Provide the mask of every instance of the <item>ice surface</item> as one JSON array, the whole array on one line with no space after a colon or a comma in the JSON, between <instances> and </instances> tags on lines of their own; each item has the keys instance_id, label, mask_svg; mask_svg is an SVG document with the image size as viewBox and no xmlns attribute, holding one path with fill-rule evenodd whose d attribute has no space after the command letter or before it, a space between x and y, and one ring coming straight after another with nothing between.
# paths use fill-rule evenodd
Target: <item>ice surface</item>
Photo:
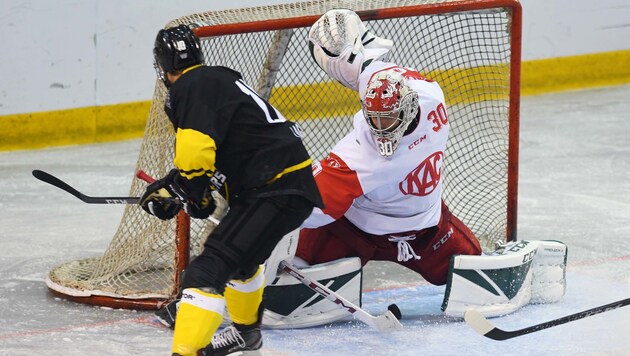
<instances>
[{"instance_id":1,"label":"ice surface","mask_svg":"<svg viewBox=\"0 0 630 356\"><path fill-rule=\"evenodd\" d=\"M123 206L89 205L56 188L36 180L30 175L33 168L53 173L87 195L125 196L128 192L140 144L138 140L115 143L0 153L0 248L0 355L169 355L172 332L152 322L152 313L109 309L77 304L50 296L44 283L48 270L62 262L101 255L114 234L123 211ZM569 246L568 289L565 298L557 304L530 305L508 316L490 320L499 327L510 330L524 327L630 297L630 86L614 87L524 98L522 102L519 188L518 235L520 239L553 239L565 242ZM460 320L443 316L440 311L444 288L428 285L415 275L391 264L371 263L366 267L364 308L374 314L384 313L389 304L397 303L403 315L404 331L382 335L355 321L340 322L324 327L295 330L265 330L265 355L630 355L630 306L507 341L495 341L478 336Z\"/></svg>"}]
</instances>

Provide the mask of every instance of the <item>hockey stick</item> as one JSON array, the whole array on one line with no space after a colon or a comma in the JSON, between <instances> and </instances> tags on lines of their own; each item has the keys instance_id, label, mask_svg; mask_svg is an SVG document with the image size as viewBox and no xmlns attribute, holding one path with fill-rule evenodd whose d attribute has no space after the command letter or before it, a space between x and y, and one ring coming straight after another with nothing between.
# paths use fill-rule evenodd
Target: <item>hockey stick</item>
<instances>
[{"instance_id":1,"label":"hockey stick","mask_svg":"<svg viewBox=\"0 0 630 356\"><path fill-rule=\"evenodd\" d=\"M68 184L56 177L46 172L39 170L33 170L32 173L34 177L42 181L57 187L73 195L82 201L89 204L139 204L140 200L140 197L94 197L83 194ZM156 181L141 170L136 173L137 177L149 183ZM207 218L214 223L219 224L218 220L211 215ZM173 199L178 201L177 197Z\"/></svg>"},{"instance_id":2,"label":"hockey stick","mask_svg":"<svg viewBox=\"0 0 630 356\"><path fill-rule=\"evenodd\" d=\"M69 185L56 177L50 174L40 170L33 170L32 173L34 177L42 181L57 187L71 194L86 203L93 204L138 204L140 199L139 197L96 197L88 196L79 192L79 191Z\"/></svg>"},{"instance_id":3,"label":"hockey stick","mask_svg":"<svg viewBox=\"0 0 630 356\"><path fill-rule=\"evenodd\" d=\"M32 173L34 177L59 188L73 195L85 203L94 204L139 204L140 200L140 197L94 197L83 194L68 184L56 177L46 172L39 170L33 170ZM152 183L154 180L147 175L142 171L138 171L136 176L141 179ZM179 201L176 197L172 200Z\"/></svg>"},{"instance_id":4,"label":"hockey stick","mask_svg":"<svg viewBox=\"0 0 630 356\"><path fill-rule=\"evenodd\" d=\"M475 310L469 310L464 313L464 319L469 326L478 333L486 337L496 340L505 340L546 329L591 316L608 311L617 309L625 306L630 305L630 298L628 298L573 314L546 322L521 329L510 331L506 331L498 328L491 324L482 314Z\"/></svg>"},{"instance_id":5,"label":"hockey stick","mask_svg":"<svg viewBox=\"0 0 630 356\"><path fill-rule=\"evenodd\" d=\"M374 328L381 332L390 332L402 329L402 325L390 309L384 314L377 316L373 316L354 304L323 285L317 281L311 279L299 271L296 267L285 261L281 261L281 265L283 270L317 293L333 302L341 308L350 313L353 317Z\"/></svg>"}]
</instances>

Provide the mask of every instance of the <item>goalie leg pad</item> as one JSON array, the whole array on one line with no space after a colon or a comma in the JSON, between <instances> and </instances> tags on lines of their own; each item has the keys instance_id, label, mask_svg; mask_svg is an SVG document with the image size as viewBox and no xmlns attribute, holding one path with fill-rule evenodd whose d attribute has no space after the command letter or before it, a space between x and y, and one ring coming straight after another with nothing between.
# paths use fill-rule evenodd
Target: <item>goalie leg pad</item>
<instances>
[{"instance_id":1,"label":"goalie leg pad","mask_svg":"<svg viewBox=\"0 0 630 356\"><path fill-rule=\"evenodd\" d=\"M300 228L293 231L285 235L275 247L270 256L265 263L265 273L266 285L273 283L276 278L281 261L291 261L296 253Z\"/></svg>"},{"instance_id":2,"label":"goalie leg pad","mask_svg":"<svg viewBox=\"0 0 630 356\"><path fill-rule=\"evenodd\" d=\"M334 303L309 288L293 277L285 273L280 273L275 282L265 288L264 297L264 303L263 326L280 329L309 327L327 324L345 318L349 316L348 312L342 309ZM303 268L299 270L308 277L321 283L356 305L361 305L362 271L360 259L356 257L351 257Z\"/></svg>"},{"instance_id":3,"label":"goalie leg pad","mask_svg":"<svg viewBox=\"0 0 630 356\"><path fill-rule=\"evenodd\" d=\"M560 242L550 241L527 241L523 240L508 245L502 253L494 255L474 256L455 256L451 259L447 286L442 306L442 310L449 316L463 317L463 313L468 309L475 309L487 317L505 315L513 312L531 302L550 302L559 300L564 294L565 284L566 246Z\"/></svg>"},{"instance_id":4,"label":"goalie leg pad","mask_svg":"<svg viewBox=\"0 0 630 356\"><path fill-rule=\"evenodd\" d=\"M531 285L532 273L530 268L537 249L537 243L525 241L519 241L517 245L511 246L504 254L491 256L455 256L451 258L446 290L442 307L443 312L450 316L463 317L463 313L468 309L475 309L486 316L496 316L508 314L527 304L531 298Z\"/></svg>"},{"instance_id":5,"label":"goalie leg pad","mask_svg":"<svg viewBox=\"0 0 630 356\"><path fill-rule=\"evenodd\" d=\"M559 301L564 295L566 291L566 276L567 246L563 243L558 241L544 240L539 242L538 251L532 264L532 294L531 303L550 303Z\"/></svg>"}]
</instances>

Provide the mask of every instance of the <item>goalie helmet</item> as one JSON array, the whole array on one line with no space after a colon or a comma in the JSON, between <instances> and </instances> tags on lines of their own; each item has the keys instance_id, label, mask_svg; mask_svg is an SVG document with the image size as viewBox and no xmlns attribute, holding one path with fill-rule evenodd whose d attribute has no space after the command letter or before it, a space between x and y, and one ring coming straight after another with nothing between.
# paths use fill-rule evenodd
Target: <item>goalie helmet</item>
<instances>
[{"instance_id":1,"label":"goalie helmet","mask_svg":"<svg viewBox=\"0 0 630 356\"><path fill-rule=\"evenodd\" d=\"M358 89L359 74L368 64L375 60L382 60L389 52L393 45L393 41L378 37L369 32L357 14L351 10L343 9L334 9L327 12L314 23L309 30L309 49L315 61L329 76L338 81L343 85L354 90Z\"/></svg>"},{"instance_id":2,"label":"goalie helmet","mask_svg":"<svg viewBox=\"0 0 630 356\"><path fill-rule=\"evenodd\" d=\"M419 111L419 94L408 85L407 80L397 71L391 69L375 73L368 84L362 106L363 113L373 136L377 142L380 153L385 157L393 155L403 135L409 126L417 116Z\"/></svg>"},{"instance_id":3,"label":"goalie helmet","mask_svg":"<svg viewBox=\"0 0 630 356\"><path fill-rule=\"evenodd\" d=\"M184 69L203 62L203 56L199 40L189 27L185 25L180 26L168 29L163 29L158 32L155 42L153 51L154 57L154 65L158 78L164 82L168 87L169 83L165 73Z\"/></svg>"}]
</instances>

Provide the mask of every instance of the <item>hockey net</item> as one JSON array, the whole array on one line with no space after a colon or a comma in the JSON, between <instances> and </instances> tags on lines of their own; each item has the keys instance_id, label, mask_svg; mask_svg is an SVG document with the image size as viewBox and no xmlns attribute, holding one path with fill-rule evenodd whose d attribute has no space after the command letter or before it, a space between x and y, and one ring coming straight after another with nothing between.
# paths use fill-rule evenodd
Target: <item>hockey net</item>
<instances>
[{"instance_id":1,"label":"hockey net","mask_svg":"<svg viewBox=\"0 0 630 356\"><path fill-rule=\"evenodd\" d=\"M207 64L228 66L241 72L245 81L254 87L289 119L299 122L303 131L305 144L314 159L321 159L351 127L353 115L360 109L358 94L329 79L310 57L307 42L308 27L328 9L347 8L357 11L372 32L394 41L395 47L390 60L400 65L413 68L441 84L447 101L451 131L442 173L445 200L452 211L472 229L486 251L493 250L496 241L514 240L516 236L516 218L521 12L520 2L513 0L390 0L372 1L350 0L318 0L309 2L201 13L183 17L170 22L166 27L182 24L190 25L201 39ZM182 212L176 220L163 222L143 212L138 206L127 205L116 234L102 256L65 263L51 270L47 280L48 287L55 294L84 303L134 309L156 309L176 294L181 274L190 258L200 253L204 241L215 225L208 221L191 220ZM136 168L154 177L163 177L173 166L174 131L163 110L166 89L161 82L157 82ZM138 196L143 193L146 183L133 178L129 195Z\"/></svg>"}]
</instances>

